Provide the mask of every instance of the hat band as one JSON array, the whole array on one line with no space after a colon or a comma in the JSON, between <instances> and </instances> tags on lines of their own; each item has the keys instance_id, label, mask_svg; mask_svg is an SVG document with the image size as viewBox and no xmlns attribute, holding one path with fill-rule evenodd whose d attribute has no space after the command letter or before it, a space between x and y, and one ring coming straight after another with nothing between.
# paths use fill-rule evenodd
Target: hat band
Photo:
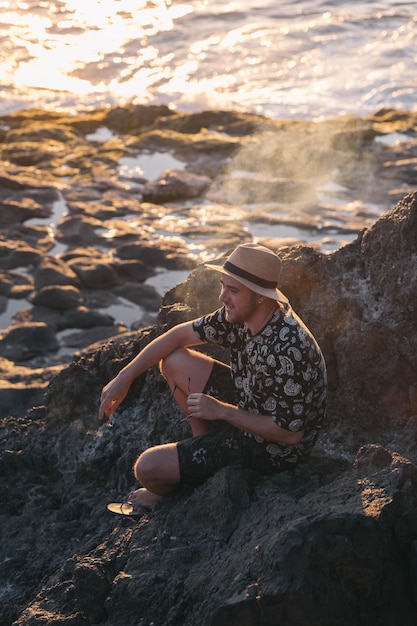
<instances>
[{"instance_id":1,"label":"hat band","mask_svg":"<svg viewBox=\"0 0 417 626\"><path fill-rule=\"evenodd\" d=\"M233 273L241 278L245 279L261 287L266 288L277 288L277 281L273 281L265 280L257 276L238 267L229 261L226 261L223 266L223 268Z\"/></svg>"}]
</instances>

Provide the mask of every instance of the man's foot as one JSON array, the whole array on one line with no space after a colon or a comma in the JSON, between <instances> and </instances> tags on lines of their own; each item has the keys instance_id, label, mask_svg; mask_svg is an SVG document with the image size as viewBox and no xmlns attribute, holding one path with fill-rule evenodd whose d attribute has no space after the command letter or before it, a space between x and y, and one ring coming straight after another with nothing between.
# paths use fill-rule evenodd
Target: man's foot
<instances>
[{"instance_id":1,"label":"man's foot","mask_svg":"<svg viewBox=\"0 0 417 626\"><path fill-rule=\"evenodd\" d=\"M163 496L158 495L153 493L149 491L145 488L140 488L131 492L128 497L127 500L133 507L137 506L139 509L140 505L141 505L147 508L151 509L163 499Z\"/></svg>"}]
</instances>

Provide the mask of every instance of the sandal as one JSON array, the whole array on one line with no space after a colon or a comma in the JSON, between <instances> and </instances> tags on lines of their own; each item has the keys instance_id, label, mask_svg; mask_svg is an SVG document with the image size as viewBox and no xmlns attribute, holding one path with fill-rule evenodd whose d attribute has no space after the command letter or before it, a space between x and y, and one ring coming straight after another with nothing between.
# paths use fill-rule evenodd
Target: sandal
<instances>
[{"instance_id":1,"label":"sandal","mask_svg":"<svg viewBox=\"0 0 417 626\"><path fill-rule=\"evenodd\" d=\"M137 519L148 513L149 513L153 510L149 507L140 503L133 504L129 502L120 503L116 502L117 503L108 503L107 508L110 512L126 516L133 517Z\"/></svg>"}]
</instances>

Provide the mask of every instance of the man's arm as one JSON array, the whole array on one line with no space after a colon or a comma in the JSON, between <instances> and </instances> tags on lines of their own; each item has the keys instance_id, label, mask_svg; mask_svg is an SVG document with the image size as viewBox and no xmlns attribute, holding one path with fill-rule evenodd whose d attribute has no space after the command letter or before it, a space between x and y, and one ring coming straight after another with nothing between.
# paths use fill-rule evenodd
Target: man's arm
<instances>
[{"instance_id":1,"label":"man's arm","mask_svg":"<svg viewBox=\"0 0 417 626\"><path fill-rule=\"evenodd\" d=\"M197 336L190 321L178 325L153 340L118 373L116 377L107 384L102 390L99 417L100 421L106 414L110 419L118 407L125 398L132 383L138 376L154 365L158 364L161 360L178 348L204 343Z\"/></svg>"},{"instance_id":2,"label":"man's arm","mask_svg":"<svg viewBox=\"0 0 417 626\"><path fill-rule=\"evenodd\" d=\"M223 410L225 415L223 419L238 428L245 431L268 440L289 445L295 445L301 442L304 435L304 431L299 431L293 432L283 428L276 424L270 415L256 415L232 405L225 405Z\"/></svg>"},{"instance_id":3,"label":"man's arm","mask_svg":"<svg viewBox=\"0 0 417 626\"><path fill-rule=\"evenodd\" d=\"M193 393L188 396L188 414L193 417L209 420L214 420L218 419L223 420L231 424L240 429L268 440L288 445L295 445L301 442L304 435L304 431L299 431L293 432L283 428L276 424L270 415L255 415L248 411L241 409L236 406L218 400L210 396L200 393Z\"/></svg>"}]
</instances>

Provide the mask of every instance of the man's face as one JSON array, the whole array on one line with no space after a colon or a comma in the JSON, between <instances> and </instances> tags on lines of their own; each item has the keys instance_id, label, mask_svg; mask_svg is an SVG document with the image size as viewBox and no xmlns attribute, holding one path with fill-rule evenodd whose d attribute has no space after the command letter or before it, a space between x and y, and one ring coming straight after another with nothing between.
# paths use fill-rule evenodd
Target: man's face
<instances>
[{"instance_id":1,"label":"man's face","mask_svg":"<svg viewBox=\"0 0 417 626\"><path fill-rule=\"evenodd\" d=\"M250 324L257 310L257 294L245 286L235 279L225 274L221 274L221 292L218 299L225 305L227 320L232 323Z\"/></svg>"}]
</instances>

